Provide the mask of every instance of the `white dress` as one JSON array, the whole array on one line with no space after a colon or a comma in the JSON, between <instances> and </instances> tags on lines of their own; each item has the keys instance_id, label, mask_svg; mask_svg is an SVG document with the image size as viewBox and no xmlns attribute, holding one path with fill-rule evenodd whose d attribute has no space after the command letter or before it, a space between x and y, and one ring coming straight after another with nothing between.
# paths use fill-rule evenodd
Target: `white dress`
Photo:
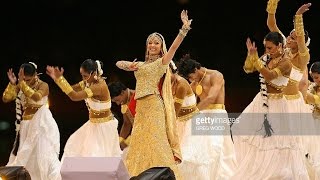
<instances>
[{"instance_id":1,"label":"white dress","mask_svg":"<svg viewBox=\"0 0 320 180\"><path fill-rule=\"evenodd\" d=\"M201 180L224 179L228 179L233 173L236 164L235 161L235 154L231 140L230 136L224 136L221 134L210 134L196 135L192 132L195 127L195 123L196 119L205 116L222 116L226 117L228 116L225 110L221 109L207 109L209 110L204 110L199 113L195 113L188 119L184 119L178 118L177 125L179 133L181 145L182 158L182 162L179 166L182 175L185 180ZM192 96L185 97L183 101L182 108L189 109L194 106L196 106L196 98L194 94L190 95Z\"/></svg>"},{"instance_id":2,"label":"white dress","mask_svg":"<svg viewBox=\"0 0 320 180\"><path fill-rule=\"evenodd\" d=\"M22 120L20 126L20 143L18 151L16 156L11 154L7 166L23 166L27 169L31 176L32 180L57 180L61 179L60 173L60 169L61 165L58 158L60 149L60 136L58 127L50 111L46 106L48 98L47 96L43 97L39 102L35 102L28 98L25 98L23 93L21 99L25 99L26 101L22 100L22 106L30 105L40 107L34 115L31 120Z\"/></svg>"},{"instance_id":3,"label":"white dress","mask_svg":"<svg viewBox=\"0 0 320 180\"><path fill-rule=\"evenodd\" d=\"M121 157L122 152L119 145L119 138L117 129L118 125L118 121L112 114L108 117L104 118L94 118L89 119L86 123L70 136L65 146L62 161L63 163L64 157ZM111 106L111 101L99 101L92 98L88 98L85 100L90 111L98 112L110 110Z\"/></svg>"},{"instance_id":4,"label":"white dress","mask_svg":"<svg viewBox=\"0 0 320 180\"><path fill-rule=\"evenodd\" d=\"M305 180L309 179L308 173L305 163L305 157L303 153L304 148L302 148L301 137L292 134L292 128L295 128L298 121L291 121L289 111L291 106L287 99L288 97L281 93L275 94L268 94L268 120L274 132L271 137L264 137L265 133L264 125L264 116L265 110L263 106L264 101L262 97L262 93L258 93L251 103L246 108L239 117L239 123L234 124L232 127L232 132L239 166L235 174L231 179L237 180L242 179L250 180L263 179L290 179ZM271 81L273 85L282 88L286 86L289 81L289 77L279 76L279 77Z\"/></svg>"}]
</instances>

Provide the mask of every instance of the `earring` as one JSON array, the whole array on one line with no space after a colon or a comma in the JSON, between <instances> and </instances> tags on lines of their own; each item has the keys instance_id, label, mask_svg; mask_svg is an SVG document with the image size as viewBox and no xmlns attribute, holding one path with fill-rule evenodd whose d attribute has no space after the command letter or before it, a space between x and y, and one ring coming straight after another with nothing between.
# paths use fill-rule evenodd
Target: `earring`
<instances>
[{"instance_id":1,"label":"earring","mask_svg":"<svg viewBox=\"0 0 320 180\"><path fill-rule=\"evenodd\" d=\"M94 79L97 80L98 79L97 75L94 75Z\"/></svg>"}]
</instances>

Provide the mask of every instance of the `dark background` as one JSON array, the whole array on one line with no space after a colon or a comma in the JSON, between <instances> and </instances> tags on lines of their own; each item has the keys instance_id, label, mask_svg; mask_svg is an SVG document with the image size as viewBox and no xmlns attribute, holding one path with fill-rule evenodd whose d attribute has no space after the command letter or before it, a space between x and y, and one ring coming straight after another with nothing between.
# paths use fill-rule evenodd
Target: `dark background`
<instances>
[{"instance_id":1,"label":"dark background","mask_svg":"<svg viewBox=\"0 0 320 180\"><path fill-rule=\"evenodd\" d=\"M156 0L135 1L123 0L111 1L47 0L30 0L26 1L16 1L2 2L0 9L0 42L2 46L0 50L0 89L2 93L9 82L6 73L9 68L14 68L16 75L20 65L25 62L34 61L38 66L38 71L45 74L39 76L50 85L50 108L60 130L61 136L61 154L67 138L84 123L88 120L88 113L84 102L71 102L45 73L45 65L58 65L64 67L66 79L72 84L80 81L79 66L87 58L102 60L104 64L103 70L108 82L119 80L126 84L129 88L134 88L135 82L133 73L120 70L115 66L115 62L122 59L129 60L136 58L143 61L146 38L151 32L158 32L164 35L168 49L176 36L181 25L180 11L187 8L190 18L194 19L191 30L176 54L175 59L179 59L184 52L191 52L191 56L207 68L216 69L223 73L226 83L226 107L228 112L240 112L248 105L259 90L258 77L256 73L248 75L244 73L242 68L246 54L245 40L248 36L254 39L258 44L259 52L263 51L262 39L268 32L266 24L267 13L266 8L267 0L227 1L181 0ZM307 2L313 3L311 10L304 15L305 27L311 38L310 53L312 62L320 59L320 53L316 48L320 48L319 33L319 2L314 0L306 1L282 0L279 4L277 16L278 26L286 36L293 28L293 16L300 5ZM6 165L14 139L14 126L15 112L14 103L5 104L0 101L0 165ZM113 110L121 122L121 115L118 107L113 106Z\"/></svg>"}]
</instances>

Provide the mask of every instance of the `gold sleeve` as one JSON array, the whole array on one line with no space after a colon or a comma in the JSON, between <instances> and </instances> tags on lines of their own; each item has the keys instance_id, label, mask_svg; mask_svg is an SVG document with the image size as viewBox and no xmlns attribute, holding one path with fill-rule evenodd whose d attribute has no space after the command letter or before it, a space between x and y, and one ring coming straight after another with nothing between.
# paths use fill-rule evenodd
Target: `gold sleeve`
<instances>
[{"instance_id":1,"label":"gold sleeve","mask_svg":"<svg viewBox=\"0 0 320 180\"><path fill-rule=\"evenodd\" d=\"M276 12L277 7L279 0L269 0L267 4L267 6L266 11L270 14L275 14Z\"/></svg>"},{"instance_id":2,"label":"gold sleeve","mask_svg":"<svg viewBox=\"0 0 320 180\"><path fill-rule=\"evenodd\" d=\"M282 76L281 70L278 68L274 68L273 71L275 71L277 73L277 77Z\"/></svg>"},{"instance_id":3,"label":"gold sleeve","mask_svg":"<svg viewBox=\"0 0 320 180\"><path fill-rule=\"evenodd\" d=\"M250 73L254 72L256 70L254 66L255 63L259 58L257 53L256 53L252 55L250 55L248 54L243 67L244 70L247 74Z\"/></svg>"},{"instance_id":4,"label":"gold sleeve","mask_svg":"<svg viewBox=\"0 0 320 180\"><path fill-rule=\"evenodd\" d=\"M32 95L36 92L34 90L27 85L25 81L21 81L19 84L21 90L22 90L26 97L30 97L28 98L32 97Z\"/></svg>"},{"instance_id":5,"label":"gold sleeve","mask_svg":"<svg viewBox=\"0 0 320 180\"><path fill-rule=\"evenodd\" d=\"M63 76L61 76L55 80L55 82L66 95L67 93L67 95L73 91L73 88L71 86Z\"/></svg>"},{"instance_id":6,"label":"gold sleeve","mask_svg":"<svg viewBox=\"0 0 320 180\"><path fill-rule=\"evenodd\" d=\"M9 102L13 100L17 97L17 92L16 90L17 86L15 85L11 85L13 84L9 83L6 88L4 92L3 91L3 96L2 98L4 102Z\"/></svg>"},{"instance_id":7,"label":"gold sleeve","mask_svg":"<svg viewBox=\"0 0 320 180\"><path fill-rule=\"evenodd\" d=\"M296 35L299 36L303 36L305 35L304 30L303 19L302 14L300 15L295 15L294 27L296 32Z\"/></svg>"},{"instance_id":8,"label":"gold sleeve","mask_svg":"<svg viewBox=\"0 0 320 180\"><path fill-rule=\"evenodd\" d=\"M263 65L261 60L257 60L254 64L254 67L259 71L265 66Z\"/></svg>"},{"instance_id":9,"label":"gold sleeve","mask_svg":"<svg viewBox=\"0 0 320 180\"><path fill-rule=\"evenodd\" d=\"M78 83L81 88L82 89L86 88L85 87L84 81L81 81Z\"/></svg>"},{"instance_id":10,"label":"gold sleeve","mask_svg":"<svg viewBox=\"0 0 320 180\"><path fill-rule=\"evenodd\" d=\"M89 99L90 98L93 96L93 93L91 89L89 88L84 88L84 90L86 93Z\"/></svg>"},{"instance_id":11,"label":"gold sleeve","mask_svg":"<svg viewBox=\"0 0 320 180\"><path fill-rule=\"evenodd\" d=\"M314 96L313 94L314 100L316 105L320 104L320 97L319 96L314 94Z\"/></svg>"}]
</instances>

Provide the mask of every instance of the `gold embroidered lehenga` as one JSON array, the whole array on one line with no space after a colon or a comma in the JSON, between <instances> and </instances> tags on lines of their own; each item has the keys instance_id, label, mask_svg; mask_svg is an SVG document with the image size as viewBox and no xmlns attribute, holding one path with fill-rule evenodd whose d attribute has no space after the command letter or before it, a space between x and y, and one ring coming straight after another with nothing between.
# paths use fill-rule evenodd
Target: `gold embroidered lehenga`
<instances>
[{"instance_id":1,"label":"gold embroidered lehenga","mask_svg":"<svg viewBox=\"0 0 320 180\"><path fill-rule=\"evenodd\" d=\"M173 104L173 100L171 92L171 84L170 79L171 75L169 71L167 71L169 65L162 65L162 58L160 58L155 61L148 63L141 63L138 70L134 72L137 81L135 99L137 100L136 109L136 113L132 131L130 145L127 156L126 165L131 176L137 176L142 172L152 167L170 167L175 173L177 179L179 179L179 175L174 156L181 159L179 145L175 125L175 113ZM158 84L160 80L165 73L166 73L165 79L162 88L162 95L161 97L158 88Z\"/></svg>"}]
</instances>

